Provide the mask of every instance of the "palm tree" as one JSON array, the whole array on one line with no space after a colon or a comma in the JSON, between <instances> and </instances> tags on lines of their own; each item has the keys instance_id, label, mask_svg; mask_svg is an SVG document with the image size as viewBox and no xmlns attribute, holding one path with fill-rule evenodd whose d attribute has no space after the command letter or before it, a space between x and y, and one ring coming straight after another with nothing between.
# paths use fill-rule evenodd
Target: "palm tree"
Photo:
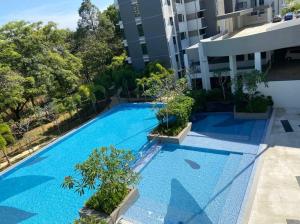
<instances>
[{"instance_id":1,"label":"palm tree","mask_svg":"<svg viewBox=\"0 0 300 224\"><path fill-rule=\"evenodd\" d=\"M10 161L7 155L7 146L15 142L13 135L9 126L5 124L0 124L0 149L3 153L9 165L11 165Z\"/></svg>"}]
</instances>

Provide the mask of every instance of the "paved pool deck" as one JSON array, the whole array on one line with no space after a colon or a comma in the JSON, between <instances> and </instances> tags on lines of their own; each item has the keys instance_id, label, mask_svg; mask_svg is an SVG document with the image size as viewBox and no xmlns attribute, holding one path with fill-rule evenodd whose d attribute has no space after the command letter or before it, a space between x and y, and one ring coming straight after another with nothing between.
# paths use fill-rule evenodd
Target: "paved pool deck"
<instances>
[{"instance_id":1,"label":"paved pool deck","mask_svg":"<svg viewBox=\"0 0 300 224\"><path fill-rule=\"evenodd\" d=\"M258 181L255 191L256 191L248 222L244 223L253 224L296 224L300 223L300 125L300 109L276 109L273 126L269 137L267 140L268 147L261 157L261 165L257 172ZM285 132L280 120L288 120L294 132Z\"/></svg>"}]
</instances>

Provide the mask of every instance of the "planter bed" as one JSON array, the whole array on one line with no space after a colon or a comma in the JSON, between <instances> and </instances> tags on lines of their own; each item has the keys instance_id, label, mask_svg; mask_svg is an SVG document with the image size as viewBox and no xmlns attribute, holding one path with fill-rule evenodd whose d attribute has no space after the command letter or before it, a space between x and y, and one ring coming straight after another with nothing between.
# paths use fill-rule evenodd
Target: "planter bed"
<instances>
[{"instance_id":1,"label":"planter bed","mask_svg":"<svg viewBox=\"0 0 300 224\"><path fill-rule=\"evenodd\" d=\"M234 118L237 119L267 119L269 118L271 114L272 108L270 105L265 113L256 113L242 112L238 112L236 111L236 107L234 107Z\"/></svg>"},{"instance_id":2,"label":"planter bed","mask_svg":"<svg viewBox=\"0 0 300 224\"><path fill-rule=\"evenodd\" d=\"M115 224L118 220L127 210L137 199L139 194L138 191L138 189L134 188L135 189L130 189L130 191L128 194L119 206L109 215L102 212L96 211L92 209L86 207L82 208L79 212L80 217L84 218L87 217L92 216L99 217L99 220L104 220L109 224Z\"/></svg>"},{"instance_id":3,"label":"planter bed","mask_svg":"<svg viewBox=\"0 0 300 224\"><path fill-rule=\"evenodd\" d=\"M156 134L149 134L148 137L149 140L155 139L162 143L180 144L185 138L190 131L192 126L192 124L190 121L187 126L176 136L167 136Z\"/></svg>"}]
</instances>

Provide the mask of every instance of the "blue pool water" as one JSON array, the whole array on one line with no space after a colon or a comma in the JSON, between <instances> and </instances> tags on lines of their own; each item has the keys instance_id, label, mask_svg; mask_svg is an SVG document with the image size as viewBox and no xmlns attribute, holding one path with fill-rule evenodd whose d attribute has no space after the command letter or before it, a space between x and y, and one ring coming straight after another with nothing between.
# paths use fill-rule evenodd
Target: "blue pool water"
<instances>
[{"instance_id":1,"label":"blue pool water","mask_svg":"<svg viewBox=\"0 0 300 224\"><path fill-rule=\"evenodd\" d=\"M254 165L255 158L261 141L265 131L266 124L266 120L235 120L232 113L223 113L221 114L203 114L197 117L193 124L192 130L184 140L181 145L171 145L167 144L161 145L162 148L146 167L141 171L142 179L138 187L140 195L136 202L131 206L124 216L125 219L133 221L138 224L236 224L243 202Z\"/></svg>"},{"instance_id":2,"label":"blue pool water","mask_svg":"<svg viewBox=\"0 0 300 224\"><path fill-rule=\"evenodd\" d=\"M134 153L138 153L141 148L147 141L147 135L157 124L155 112L150 105L144 104L138 105L126 104L117 107L97 118L87 125L54 144L44 151L18 166L12 170L0 176L0 223L11 224L16 223L57 224L72 223L74 219L78 217L78 211L88 197L93 193L88 191L82 198L76 193L60 188L65 176L73 174L74 165L85 160L95 147L114 145L120 148L131 149Z\"/></svg>"}]
</instances>

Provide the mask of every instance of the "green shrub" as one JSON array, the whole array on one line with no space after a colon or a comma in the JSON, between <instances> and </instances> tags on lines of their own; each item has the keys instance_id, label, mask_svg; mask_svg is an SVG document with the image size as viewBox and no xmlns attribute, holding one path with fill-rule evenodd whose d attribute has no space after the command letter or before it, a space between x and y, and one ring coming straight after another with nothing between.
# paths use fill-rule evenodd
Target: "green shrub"
<instances>
[{"instance_id":1,"label":"green shrub","mask_svg":"<svg viewBox=\"0 0 300 224\"><path fill-rule=\"evenodd\" d=\"M245 97L244 101L238 102L240 103L236 105L236 108L238 112L257 113L263 113L267 112L268 108L268 107L273 105L273 102L272 97L268 96L269 97L266 97L262 95L258 95L254 97L253 97L251 101L247 100L248 97L245 93Z\"/></svg>"},{"instance_id":2,"label":"green shrub","mask_svg":"<svg viewBox=\"0 0 300 224\"><path fill-rule=\"evenodd\" d=\"M110 147L103 147L94 151L85 162L76 165L75 168L81 178L75 179L70 176L66 177L63 184L63 188L73 189L81 195L84 195L86 189L96 189L96 193L86 202L86 206L95 210L109 214L119 205L126 196L128 192L128 187L137 183L139 179L139 174L135 172L131 169L130 165L135 159L132 153L127 150L119 150L112 146Z\"/></svg>"},{"instance_id":3,"label":"green shrub","mask_svg":"<svg viewBox=\"0 0 300 224\"><path fill-rule=\"evenodd\" d=\"M206 91L204 90L192 90L187 93L188 96L194 99L194 103L193 106L192 111L195 112L205 111L206 107Z\"/></svg>"},{"instance_id":4,"label":"green shrub","mask_svg":"<svg viewBox=\"0 0 300 224\"><path fill-rule=\"evenodd\" d=\"M107 224L107 222L103 220L100 220L98 217L94 216L90 216L85 218L81 218L79 219L74 221L74 224Z\"/></svg>"},{"instance_id":5,"label":"green shrub","mask_svg":"<svg viewBox=\"0 0 300 224\"><path fill-rule=\"evenodd\" d=\"M97 192L86 202L86 206L89 208L99 211L103 211L107 214L111 214L114 210L114 209L118 207L129 192L127 187L125 184L115 183L108 183L110 184L102 185L101 187L98 192Z\"/></svg>"},{"instance_id":6,"label":"green shrub","mask_svg":"<svg viewBox=\"0 0 300 224\"><path fill-rule=\"evenodd\" d=\"M160 124L159 125L154 131L154 133L157 133L165 135L175 135L179 134L182 129L185 128L189 120L194 102L194 99L190 97L182 95L178 95L180 96L177 96L173 99L164 107L159 110L156 115L158 120Z\"/></svg>"},{"instance_id":7,"label":"green shrub","mask_svg":"<svg viewBox=\"0 0 300 224\"><path fill-rule=\"evenodd\" d=\"M222 90L218 88L213 88L215 89L212 89L206 92L206 97L207 101L222 101L224 100L222 92Z\"/></svg>"}]
</instances>

